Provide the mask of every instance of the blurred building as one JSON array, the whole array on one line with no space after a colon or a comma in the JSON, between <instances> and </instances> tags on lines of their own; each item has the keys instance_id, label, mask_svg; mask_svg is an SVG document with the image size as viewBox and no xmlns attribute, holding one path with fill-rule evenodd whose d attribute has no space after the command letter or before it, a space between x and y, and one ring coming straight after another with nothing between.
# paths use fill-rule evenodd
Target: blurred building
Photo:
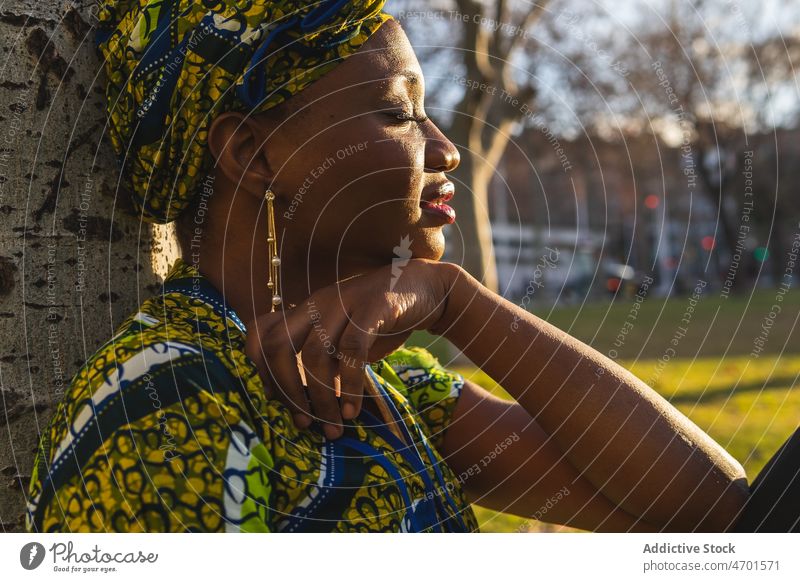
<instances>
[{"instance_id":1,"label":"blurred building","mask_svg":"<svg viewBox=\"0 0 800 582\"><path fill-rule=\"evenodd\" d=\"M654 293L671 294L688 292L699 278L716 282L731 258L719 249L718 211L695 172L693 152L668 146L650 134L613 141L586 136L573 140L562 140L555 146L544 132L534 128L523 131L509 146L491 183L490 208L501 292L509 299L518 300L524 296L532 278L542 276L543 286L534 285L538 299L565 301L613 293L619 285L634 284L645 275L656 279ZM549 248L559 250L558 267L537 270ZM769 143L769 136L752 136L751 144ZM758 245L755 234L747 242L748 251ZM768 164L768 152L763 152L760 158ZM800 143L796 129L793 143ZM790 137L782 136L782 141L791 141Z\"/></svg>"}]
</instances>

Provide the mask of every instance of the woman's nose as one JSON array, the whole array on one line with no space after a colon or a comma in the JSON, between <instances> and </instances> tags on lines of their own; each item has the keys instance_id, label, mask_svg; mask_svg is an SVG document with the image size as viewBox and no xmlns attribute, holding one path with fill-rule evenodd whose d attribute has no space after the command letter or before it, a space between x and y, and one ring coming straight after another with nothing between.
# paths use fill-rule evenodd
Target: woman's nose
<instances>
[{"instance_id":1,"label":"woman's nose","mask_svg":"<svg viewBox=\"0 0 800 582\"><path fill-rule=\"evenodd\" d=\"M454 144L443 134L436 124L431 121L427 124L430 128L429 135L427 136L425 158L426 171L443 172L451 172L460 164L460 155L458 150Z\"/></svg>"}]
</instances>

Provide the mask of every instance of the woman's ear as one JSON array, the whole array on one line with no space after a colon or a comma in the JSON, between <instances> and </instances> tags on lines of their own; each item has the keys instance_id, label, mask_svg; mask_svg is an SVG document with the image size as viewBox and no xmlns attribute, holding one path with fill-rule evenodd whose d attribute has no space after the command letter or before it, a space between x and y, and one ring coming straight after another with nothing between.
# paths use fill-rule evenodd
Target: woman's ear
<instances>
[{"instance_id":1,"label":"woman's ear","mask_svg":"<svg viewBox=\"0 0 800 582\"><path fill-rule=\"evenodd\" d=\"M263 185L270 182L273 175L265 154L264 142L268 133L253 116L240 112L231 111L220 114L213 120L208 132L208 147L216 162L216 168L240 190L245 190L259 197L263 195Z\"/></svg>"}]
</instances>

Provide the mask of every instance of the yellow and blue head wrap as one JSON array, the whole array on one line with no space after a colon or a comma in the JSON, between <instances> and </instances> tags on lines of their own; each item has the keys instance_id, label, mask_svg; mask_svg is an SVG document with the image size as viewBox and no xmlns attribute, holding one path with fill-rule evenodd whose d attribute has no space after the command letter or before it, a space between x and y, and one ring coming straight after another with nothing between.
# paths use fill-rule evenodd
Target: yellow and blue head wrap
<instances>
[{"instance_id":1,"label":"yellow and blue head wrap","mask_svg":"<svg viewBox=\"0 0 800 582\"><path fill-rule=\"evenodd\" d=\"M100 0L96 41L104 59L109 136L120 163L122 177L133 196L134 205L145 222L170 223L186 208L214 161L207 150L208 129L216 115L229 110L264 112L295 95L353 53L391 16L381 10L386 0Z\"/></svg>"}]
</instances>

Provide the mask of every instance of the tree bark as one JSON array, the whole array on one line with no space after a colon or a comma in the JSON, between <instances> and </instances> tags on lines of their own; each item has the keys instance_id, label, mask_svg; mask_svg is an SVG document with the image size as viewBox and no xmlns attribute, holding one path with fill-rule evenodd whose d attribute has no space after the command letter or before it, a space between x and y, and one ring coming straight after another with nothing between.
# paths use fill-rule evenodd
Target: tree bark
<instances>
[{"instance_id":1,"label":"tree bark","mask_svg":"<svg viewBox=\"0 0 800 582\"><path fill-rule=\"evenodd\" d=\"M156 292L178 249L168 228L155 229L131 216L127 194L118 189L117 167L110 144L105 139L104 76L94 45L94 2L14 0L5 3L0 14L0 40L5 56L0 83L0 227L0 313L2 345L0 356L0 393L3 412L0 416L0 527L4 532L24 530L25 497L38 440L75 373L144 298Z\"/></svg>"},{"instance_id":2,"label":"tree bark","mask_svg":"<svg viewBox=\"0 0 800 582\"><path fill-rule=\"evenodd\" d=\"M450 203L456 211L457 218L455 228L451 227L447 241L447 259L459 264L489 289L497 291L499 285L495 260L489 212L489 184L492 174L487 168L486 160L476 159L477 150L470 146L470 125L476 121L457 114L461 119L457 118L447 136L461 149L461 164L451 175L456 184L456 194Z\"/></svg>"},{"instance_id":3,"label":"tree bark","mask_svg":"<svg viewBox=\"0 0 800 582\"><path fill-rule=\"evenodd\" d=\"M472 275L492 291L499 292L499 285L491 230L488 195L490 182L510 139L510 133L516 122L530 113L536 90L530 85L521 87L513 80L510 67L512 55L521 45L526 36L518 33L510 38L499 28L491 32L488 27L481 26L474 16L484 14L489 20L511 26L510 14L503 0L496 0L492 6L473 0L458 0L457 4L461 13L467 16L461 23L464 27L462 46L466 71L465 80L470 83L456 112L452 126L447 131L448 137L460 148L461 164L452 174L460 191L451 202L456 211L458 228L451 232L448 241L448 259L459 263ZM517 23L517 30L527 31L541 18L548 1L541 0L529 9ZM493 14L488 13L491 7L495 9Z\"/></svg>"}]
</instances>

